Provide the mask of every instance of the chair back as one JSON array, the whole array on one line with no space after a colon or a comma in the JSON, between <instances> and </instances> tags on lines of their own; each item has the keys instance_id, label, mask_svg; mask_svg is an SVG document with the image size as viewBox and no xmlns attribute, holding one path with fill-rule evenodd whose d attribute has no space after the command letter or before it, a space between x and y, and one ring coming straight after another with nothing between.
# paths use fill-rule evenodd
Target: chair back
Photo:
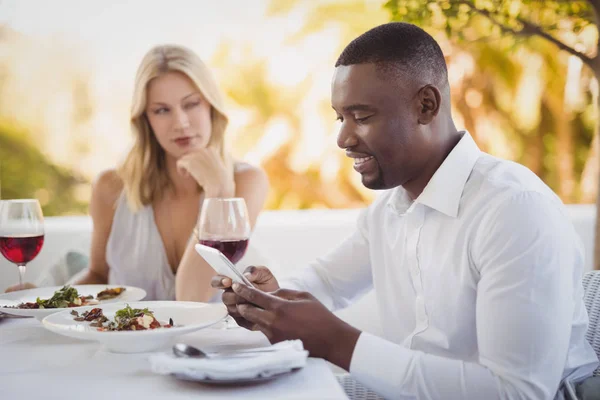
<instances>
[{"instance_id":1,"label":"chair back","mask_svg":"<svg viewBox=\"0 0 600 400\"><path fill-rule=\"evenodd\" d=\"M586 337L589 342L600 359L600 271L590 271L585 274L583 278L584 296L584 301L589 317L589 325ZM600 367L594 372L594 376L600 376Z\"/></svg>"}]
</instances>

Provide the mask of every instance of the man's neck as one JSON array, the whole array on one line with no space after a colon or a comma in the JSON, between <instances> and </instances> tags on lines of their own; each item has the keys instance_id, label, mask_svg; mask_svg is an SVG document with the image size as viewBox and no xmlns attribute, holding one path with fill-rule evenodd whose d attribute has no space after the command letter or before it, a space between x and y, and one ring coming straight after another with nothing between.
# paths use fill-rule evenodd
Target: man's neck
<instances>
[{"instance_id":1,"label":"man's neck","mask_svg":"<svg viewBox=\"0 0 600 400\"><path fill-rule=\"evenodd\" d=\"M464 133L455 131L446 135L446 139L443 144L439 148L440 150L430 158L428 163L424 167L416 178L403 185L404 188L412 199L415 200L423 191L435 173L439 168L450 153L458 143L462 137Z\"/></svg>"}]
</instances>

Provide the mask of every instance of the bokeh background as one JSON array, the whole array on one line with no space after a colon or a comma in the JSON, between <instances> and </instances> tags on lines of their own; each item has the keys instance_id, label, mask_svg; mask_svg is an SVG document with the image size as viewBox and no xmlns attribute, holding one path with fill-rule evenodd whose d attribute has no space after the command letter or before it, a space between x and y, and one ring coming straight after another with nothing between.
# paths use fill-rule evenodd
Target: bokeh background
<instances>
[{"instance_id":1,"label":"bokeh background","mask_svg":"<svg viewBox=\"0 0 600 400\"><path fill-rule=\"evenodd\" d=\"M542 26L561 42L582 53L595 56L598 38L593 11L587 1L506 1L250 0L171 0L167 2L148 0L0 0L0 197L5 198L38 197L47 216L86 214L93 178L102 170L115 167L133 142L127 121L135 71L145 51L159 43L175 43L191 47L212 69L226 95L231 123L226 137L235 157L265 167L271 182L267 209L330 208L362 207L376 195L362 187L359 176L334 141L338 129L330 103L330 84L335 60L345 45L356 36L379 24L398 19L417 23L437 38L447 56L456 124L469 130L484 151L526 165L555 190L566 203L593 203L596 199L598 152L594 133L597 119L598 84L591 69L578 57L538 35L524 34L523 19Z\"/></svg>"}]
</instances>

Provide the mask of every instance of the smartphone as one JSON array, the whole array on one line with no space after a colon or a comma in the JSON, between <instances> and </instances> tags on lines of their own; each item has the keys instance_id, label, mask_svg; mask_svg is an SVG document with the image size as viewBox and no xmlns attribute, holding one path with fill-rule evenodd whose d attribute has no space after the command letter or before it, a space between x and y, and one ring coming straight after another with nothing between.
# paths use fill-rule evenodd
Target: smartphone
<instances>
[{"instance_id":1,"label":"smartphone","mask_svg":"<svg viewBox=\"0 0 600 400\"><path fill-rule=\"evenodd\" d=\"M247 286L254 287L250 281L241 273L236 268L234 264L220 251L211 247L200 244L196 244L195 249L208 263L218 274L228 277L234 282L247 285Z\"/></svg>"}]
</instances>

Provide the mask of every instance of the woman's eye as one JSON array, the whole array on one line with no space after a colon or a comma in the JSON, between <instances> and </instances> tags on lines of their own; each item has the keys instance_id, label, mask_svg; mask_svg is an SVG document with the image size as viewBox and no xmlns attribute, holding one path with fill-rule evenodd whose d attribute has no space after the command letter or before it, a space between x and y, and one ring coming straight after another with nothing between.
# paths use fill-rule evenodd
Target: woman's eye
<instances>
[{"instance_id":1,"label":"woman's eye","mask_svg":"<svg viewBox=\"0 0 600 400\"><path fill-rule=\"evenodd\" d=\"M355 119L356 121L361 123L366 121L370 118L371 118L370 114L369 116L362 117L358 118L360 117L355 117Z\"/></svg>"},{"instance_id":2,"label":"woman's eye","mask_svg":"<svg viewBox=\"0 0 600 400\"><path fill-rule=\"evenodd\" d=\"M167 110L169 109L162 107L164 108L159 108L154 110L153 113L156 115L163 114L169 111Z\"/></svg>"},{"instance_id":3,"label":"woman's eye","mask_svg":"<svg viewBox=\"0 0 600 400\"><path fill-rule=\"evenodd\" d=\"M201 103L199 102L192 102L194 103L189 103L185 105L186 110L187 109L190 109L195 107L199 105Z\"/></svg>"}]
</instances>

